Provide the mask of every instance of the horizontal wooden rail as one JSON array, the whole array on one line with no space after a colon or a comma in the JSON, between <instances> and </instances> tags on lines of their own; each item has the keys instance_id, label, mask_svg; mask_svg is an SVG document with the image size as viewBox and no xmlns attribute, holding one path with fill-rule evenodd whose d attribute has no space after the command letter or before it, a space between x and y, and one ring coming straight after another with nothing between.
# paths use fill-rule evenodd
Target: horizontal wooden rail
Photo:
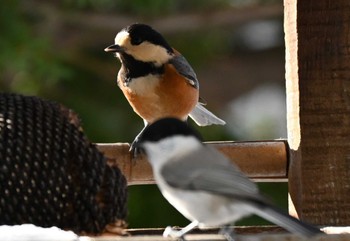
<instances>
[{"instance_id":1,"label":"horizontal wooden rail","mask_svg":"<svg viewBox=\"0 0 350 241\"><path fill-rule=\"evenodd\" d=\"M332 234L323 234L311 238L301 237L295 234L287 233L281 228L271 226L269 227L261 226L263 227L235 227L235 240L238 241L347 241L350 239L349 228L345 228L344 232L329 232ZM161 235L164 229L139 229L135 230L128 230L130 236L123 237L110 235L94 237L83 237L85 241L175 241L176 239L169 237L165 238ZM225 237L218 234L218 229L210 229L207 231L195 231L186 235L186 240L191 241L228 241Z\"/></svg>"},{"instance_id":2,"label":"horizontal wooden rail","mask_svg":"<svg viewBox=\"0 0 350 241\"><path fill-rule=\"evenodd\" d=\"M327 235L323 235L317 236L313 238L306 238L291 234L277 234L273 235L269 234L263 234L259 235L246 235L234 237L236 241L349 241L350 235L348 234ZM86 238L83 240L90 241L174 241L177 239L171 238L165 238L160 235L156 236L139 236L133 237L135 236L127 237L94 237ZM191 241L228 241L224 236L216 234L203 235L193 234L186 235L186 240Z\"/></svg>"},{"instance_id":3,"label":"horizontal wooden rail","mask_svg":"<svg viewBox=\"0 0 350 241\"><path fill-rule=\"evenodd\" d=\"M276 140L274 141L260 141L238 142L207 142L207 144L216 148L228 157L233 162L237 164L241 169L245 173L251 178L256 181L265 182L279 182L287 180L288 146L286 141L282 140ZM113 166L118 166L127 178L129 185L142 184L153 184L154 182L151 166L143 155L133 159L129 152L129 143L115 143L113 144L97 144L97 146L101 152L103 152L108 159L108 163Z\"/></svg>"}]
</instances>

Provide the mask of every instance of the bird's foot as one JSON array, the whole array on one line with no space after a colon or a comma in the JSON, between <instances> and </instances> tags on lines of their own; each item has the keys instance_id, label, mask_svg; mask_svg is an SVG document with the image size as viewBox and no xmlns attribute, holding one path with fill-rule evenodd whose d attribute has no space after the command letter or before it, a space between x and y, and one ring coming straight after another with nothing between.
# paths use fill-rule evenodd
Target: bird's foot
<instances>
[{"instance_id":1,"label":"bird's foot","mask_svg":"<svg viewBox=\"0 0 350 241\"><path fill-rule=\"evenodd\" d=\"M184 236L183 238L184 234L181 229L180 231L179 229L179 231L173 229L173 228L169 226L167 227L166 228L163 233L163 237L169 237L176 238L176 239L181 241L185 241Z\"/></svg>"},{"instance_id":2,"label":"bird's foot","mask_svg":"<svg viewBox=\"0 0 350 241\"><path fill-rule=\"evenodd\" d=\"M233 228L228 225L220 229L219 234L224 236L225 237L227 241L235 241L236 234L235 233L233 229Z\"/></svg>"},{"instance_id":3,"label":"bird's foot","mask_svg":"<svg viewBox=\"0 0 350 241\"><path fill-rule=\"evenodd\" d=\"M139 142L139 140L137 137L131 144L129 150L130 154L131 152L132 158L135 158L141 155L142 151L142 149L138 146Z\"/></svg>"},{"instance_id":4,"label":"bird's foot","mask_svg":"<svg viewBox=\"0 0 350 241\"><path fill-rule=\"evenodd\" d=\"M131 143L129 151L131 154L133 159L134 159L142 154L143 152L142 148L140 146L140 139L144 130L147 128L148 124L146 123L145 122L145 126L135 138L133 142Z\"/></svg>"}]
</instances>

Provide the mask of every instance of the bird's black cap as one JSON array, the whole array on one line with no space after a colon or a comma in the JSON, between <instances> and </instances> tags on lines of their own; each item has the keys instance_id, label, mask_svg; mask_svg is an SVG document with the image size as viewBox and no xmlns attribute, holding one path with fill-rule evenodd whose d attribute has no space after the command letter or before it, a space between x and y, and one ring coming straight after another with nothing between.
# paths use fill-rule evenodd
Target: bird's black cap
<instances>
[{"instance_id":1,"label":"bird's black cap","mask_svg":"<svg viewBox=\"0 0 350 241\"><path fill-rule=\"evenodd\" d=\"M135 24L130 25L123 29L125 31L129 33L131 44L136 45L138 45L145 41L147 41L153 44L158 45L159 45L165 48L168 52L173 53L173 50L161 34L148 25L139 23L135 23Z\"/></svg>"},{"instance_id":2,"label":"bird's black cap","mask_svg":"<svg viewBox=\"0 0 350 241\"><path fill-rule=\"evenodd\" d=\"M190 127L187 123L175 118L165 118L157 121L152 124L145 129L140 137L139 142L140 144L145 141L156 142L162 139L178 135L187 136L192 136L196 137L199 141L203 141L201 136L197 131Z\"/></svg>"}]
</instances>

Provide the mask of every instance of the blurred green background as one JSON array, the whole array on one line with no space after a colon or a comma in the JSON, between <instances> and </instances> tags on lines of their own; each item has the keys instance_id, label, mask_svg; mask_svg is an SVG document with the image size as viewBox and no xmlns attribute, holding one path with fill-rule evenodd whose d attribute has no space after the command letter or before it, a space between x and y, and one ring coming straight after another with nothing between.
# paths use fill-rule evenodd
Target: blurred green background
<instances>
[{"instance_id":1,"label":"blurred green background","mask_svg":"<svg viewBox=\"0 0 350 241\"><path fill-rule=\"evenodd\" d=\"M282 17L283 11L282 1L272 0L139 0L135 1L109 0L98 1L88 0L45 1L40 0L4 0L0 7L0 91L13 92L29 95L35 95L60 102L76 111L81 117L84 130L93 143L131 142L143 126L142 120L133 112L116 84L116 76L120 65L116 58L104 52L104 48L113 43L115 35L121 28L136 22L148 23L163 34L170 44L182 53L196 70L201 86L201 95L208 103L207 107L229 123L224 127L218 126L198 128L206 140L249 140L285 138L284 50ZM129 227L163 227L167 225L184 225L189 223L162 198L155 186L131 186L129 198ZM274 184L260 184L262 190L272 197L282 207L287 208L287 187L285 183ZM250 219L239 224L254 224L265 223L256 219Z\"/></svg>"}]
</instances>

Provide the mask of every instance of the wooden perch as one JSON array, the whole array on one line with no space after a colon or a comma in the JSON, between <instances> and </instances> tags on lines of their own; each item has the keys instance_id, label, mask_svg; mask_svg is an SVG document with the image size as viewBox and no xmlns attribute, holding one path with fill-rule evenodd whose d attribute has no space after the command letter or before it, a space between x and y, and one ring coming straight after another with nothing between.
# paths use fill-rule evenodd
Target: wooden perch
<instances>
[{"instance_id":1,"label":"wooden perch","mask_svg":"<svg viewBox=\"0 0 350 241\"><path fill-rule=\"evenodd\" d=\"M287 233L279 234L268 234L264 234L256 235L238 235L235 237L235 241L348 241L350 237L350 234L344 234L322 235L311 238L307 238L292 234L285 234ZM165 238L160 235L143 235L141 236L117 237L108 236L102 237L91 237L85 240L87 241L174 241L177 239L171 238ZM186 234L186 240L191 241L225 241L227 240L224 236L216 234Z\"/></svg>"},{"instance_id":2,"label":"wooden perch","mask_svg":"<svg viewBox=\"0 0 350 241\"><path fill-rule=\"evenodd\" d=\"M287 155L288 151L287 143L281 139L276 141L270 141L234 142L214 142L206 143L216 148L228 157L233 162L237 164L241 169L245 173L251 178L257 181L263 181L267 182L274 181L286 181L287 175ZM151 166L143 155L133 160L129 151L129 143L116 143L114 144L97 144L98 148L103 152L108 159L111 166L115 165L119 167L127 178L129 185L140 184L150 184L154 182Z\"/></svg>"}]
</instances>

